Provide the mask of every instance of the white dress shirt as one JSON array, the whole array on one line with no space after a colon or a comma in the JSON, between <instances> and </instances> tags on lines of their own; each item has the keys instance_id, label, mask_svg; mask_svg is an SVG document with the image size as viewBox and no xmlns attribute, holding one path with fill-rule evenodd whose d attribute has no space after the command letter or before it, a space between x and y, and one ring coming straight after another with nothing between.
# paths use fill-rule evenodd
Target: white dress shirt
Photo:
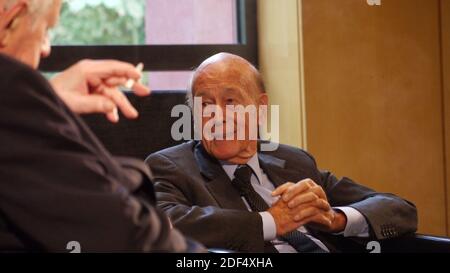
<instances>
[{"instance_id":1,"label":"white dress shirt","mask_svg":"<svg viewBox=\"0 0 450 273\"><path fill-rule=\"evenodd\" d=\"M253 171L251 178L251 183L256 192L264 199L266 203L270 206L278 200L278 197L273 197L271 194L275 187L268 177L260 167L257 153L246 163ZM364 216L360 212L353 208L349 207L335 207L333 208L341 211L347 216L347 223L344 231L335 235L342 235L346 237L369 237L369 229L368 224ZM276 234L276 225L273 216L268 211L259 213L262 217L264 240L269 241L274 245L278 252L285 253L293 253L298 252L285 241L278 240ZM221 162L223 169L232 181L234 178L234 173L238 165L230 164L226 162ZM303 233L311 239L324 250L329 251L325 245L321 241L309 234L305 227L302 226L297 230ZM243 199L247 207L251 211L250 207L244 197Z\"/></svg>"}]
</instances>

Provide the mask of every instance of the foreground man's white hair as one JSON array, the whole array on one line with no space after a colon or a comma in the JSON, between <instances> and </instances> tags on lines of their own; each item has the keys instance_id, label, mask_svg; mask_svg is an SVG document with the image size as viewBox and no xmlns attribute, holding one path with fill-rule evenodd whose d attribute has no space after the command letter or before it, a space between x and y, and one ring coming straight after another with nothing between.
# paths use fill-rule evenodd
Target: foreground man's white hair
<instances>
[{"instance_id":1,"label":"foreground man's white hair","mask_svg":"<svg viewBox=\"0 0 450 273\"><path fill-rule=\"evenodd\" d=\"M4 6L0 7L0 11L3 10L8 10L14 6L16 4L20 2L27 2L28 4L30 14L37 15L41 14L46 11L47 11L50 6L54 3L54 0L25 0L27 1L21 0L0 0L0 5Z\"/></svg>"}]
</instances>

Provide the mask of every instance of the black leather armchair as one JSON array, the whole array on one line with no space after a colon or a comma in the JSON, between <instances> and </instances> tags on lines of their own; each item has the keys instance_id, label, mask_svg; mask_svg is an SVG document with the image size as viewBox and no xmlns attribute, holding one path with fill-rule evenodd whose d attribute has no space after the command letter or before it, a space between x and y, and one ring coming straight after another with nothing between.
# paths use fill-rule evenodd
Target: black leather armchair
<instances>
[{"instance_id":1,"label":"black leather armchair","mask_svg":"<svg viewBox=\"0 0 450 273\"><path fill-rule=\"evenodd\" d=\"M159 150L176 145L183 141L174 141L171 135L171 130L172 124L179 118L170 116L173 106L186 103L186 91L154 91L152 95L146 98L138 98L131 94L127 94L131 102L138 110L140 114L139 120L127 120L122 118L120 124L112 124L106 121L105 117L101 115L93 115L85 116L84 119L110 152L115 155L122 156L129 156L139 158L143 160L150 154ZM416 234L412 234L398 238L380 241L381 252L424 252L422 253L445 252L450 253L450 239L448 238ZM344 251L353 252L370 252L366 248L366 244L356 243L347 240L343 243Z\"/></svg>"},{"instance_id":2,"label":"black leather armchair","mask_svg":"<svg viewBox=\"0 0 450 273\"><path fill-rule=\"evenodd\" d=\"M384 253L424 253L450 253L450 238L440 237L427 235L417 234L413 234L393 239L381 241L381 251Z\"/></svg>"},{"instance_id":3,"label":"black leather armchair","mask_svg":"<svg viewBox=\"0 0 450 273\"><path fill-rule=\"evenodd\" d=\"M119 124L113 124L107 121L103 115L88 115L83 118L109 151L116 156L126 156L138 158L143 160L152 153L181 143L184 141L175 141L171 136L171 130L172 124L179 118L175 117L171 117L171 112L174 105L185 104L186 98L186 91L154 91L150 96L145 98L137 97L132 94L127 94L130 101L139 112L139 118L136 120L128 120L121 116Z\"/></svg>"}]
</instances>

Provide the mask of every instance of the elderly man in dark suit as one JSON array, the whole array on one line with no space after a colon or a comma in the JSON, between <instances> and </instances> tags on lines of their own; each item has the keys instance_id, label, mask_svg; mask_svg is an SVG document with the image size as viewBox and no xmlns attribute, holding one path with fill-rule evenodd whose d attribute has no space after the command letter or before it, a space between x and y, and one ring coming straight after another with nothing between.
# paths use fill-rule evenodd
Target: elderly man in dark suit
<instances>
[{"instance_id":1,"label":"elderly man in dark suit","mask_svg":"<svg viewBox=\"0 0 450 273\"><path fill-rule=\"evenodd\" d=\"M274 151L264 151L259 148L263 143L249 137L249 127L236 120L234 113L230 121L226 110L229 105L255 106L268 105L268 100L260 74L249 62L235 55L221 53L206 60L194 73L191 85L191 102L193 97L201 98L202 105L193 105L202 109L212 106L222 109L224 113L221 118L213 115L202 115L201 122L203 129L213 118L212 137L202 134L201 141L193 141L152 154L146 161L152 169L157 194L158 206L168 214L175 227L209 247L219 247L245 252L319 252L339 251L341 246L335 243L343 238L385 239L416 231L417 225L417 213L414 205L391 194L381 194L354 182L348 178L338 179L332 173L320 171L311 155L298 148L281 145ZM231 139L224 130L227 121L244 127L245 137L240 140L234 130ZM228 136L217 137L223 134Z\"/></svg>"},{"instance_id":2,"label":"elderly man in dark suit","mask_svg":"<svg viewBox=\"0 0 450 273\"><path fill-rule=\"evenodd\" d=\"M56 76L50 83L36 71L40 58L51 54L47 31L57 23L61 4L61 0L0 0L0 205L0 252L46 251L55 252L67 252L71 250L86 252L98 252L189 251L188 246L196 248L197 244L188 244L180 233L173 229L164 213L156 209L154 194L148 170L144 163L133 159L113 158L100 143L76 113L104 113L113 123L118 121L117 109L121 110L127 118L135 118L138 114L118 88L130 79L137 80L141 75L131 64L114 61L82 61ZM149 89L136 83L133 88L138 95L149 95Z\"/></svg>"}]
</instances>

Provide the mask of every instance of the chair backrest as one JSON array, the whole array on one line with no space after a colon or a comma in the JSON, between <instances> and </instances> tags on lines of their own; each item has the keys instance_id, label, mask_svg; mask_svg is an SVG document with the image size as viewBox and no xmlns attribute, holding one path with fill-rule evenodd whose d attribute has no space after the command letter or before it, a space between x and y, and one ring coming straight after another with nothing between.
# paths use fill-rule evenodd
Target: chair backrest
<instances>
[{"instance_id":1,"label":"chair backrest","mask_svg":"<svg viewBox=\"0 0 450 273\"><path fill-rule=\"evenodd\" d=\"M89 115L83 116L84 120L111 153L118 156L126 156L144 159L151 153L182 143L184 141L174 141L171 135L171 129L174 122L179 118L170 116L173 107L180 104L185 104L186 98L186 91L153 91L151 95L145 98L137 97L131 93L126 95L141 115L135 120L128 120L122 117L118 124L113 124L107 121L104 115Z\"/></svg>"}]
</instances>

